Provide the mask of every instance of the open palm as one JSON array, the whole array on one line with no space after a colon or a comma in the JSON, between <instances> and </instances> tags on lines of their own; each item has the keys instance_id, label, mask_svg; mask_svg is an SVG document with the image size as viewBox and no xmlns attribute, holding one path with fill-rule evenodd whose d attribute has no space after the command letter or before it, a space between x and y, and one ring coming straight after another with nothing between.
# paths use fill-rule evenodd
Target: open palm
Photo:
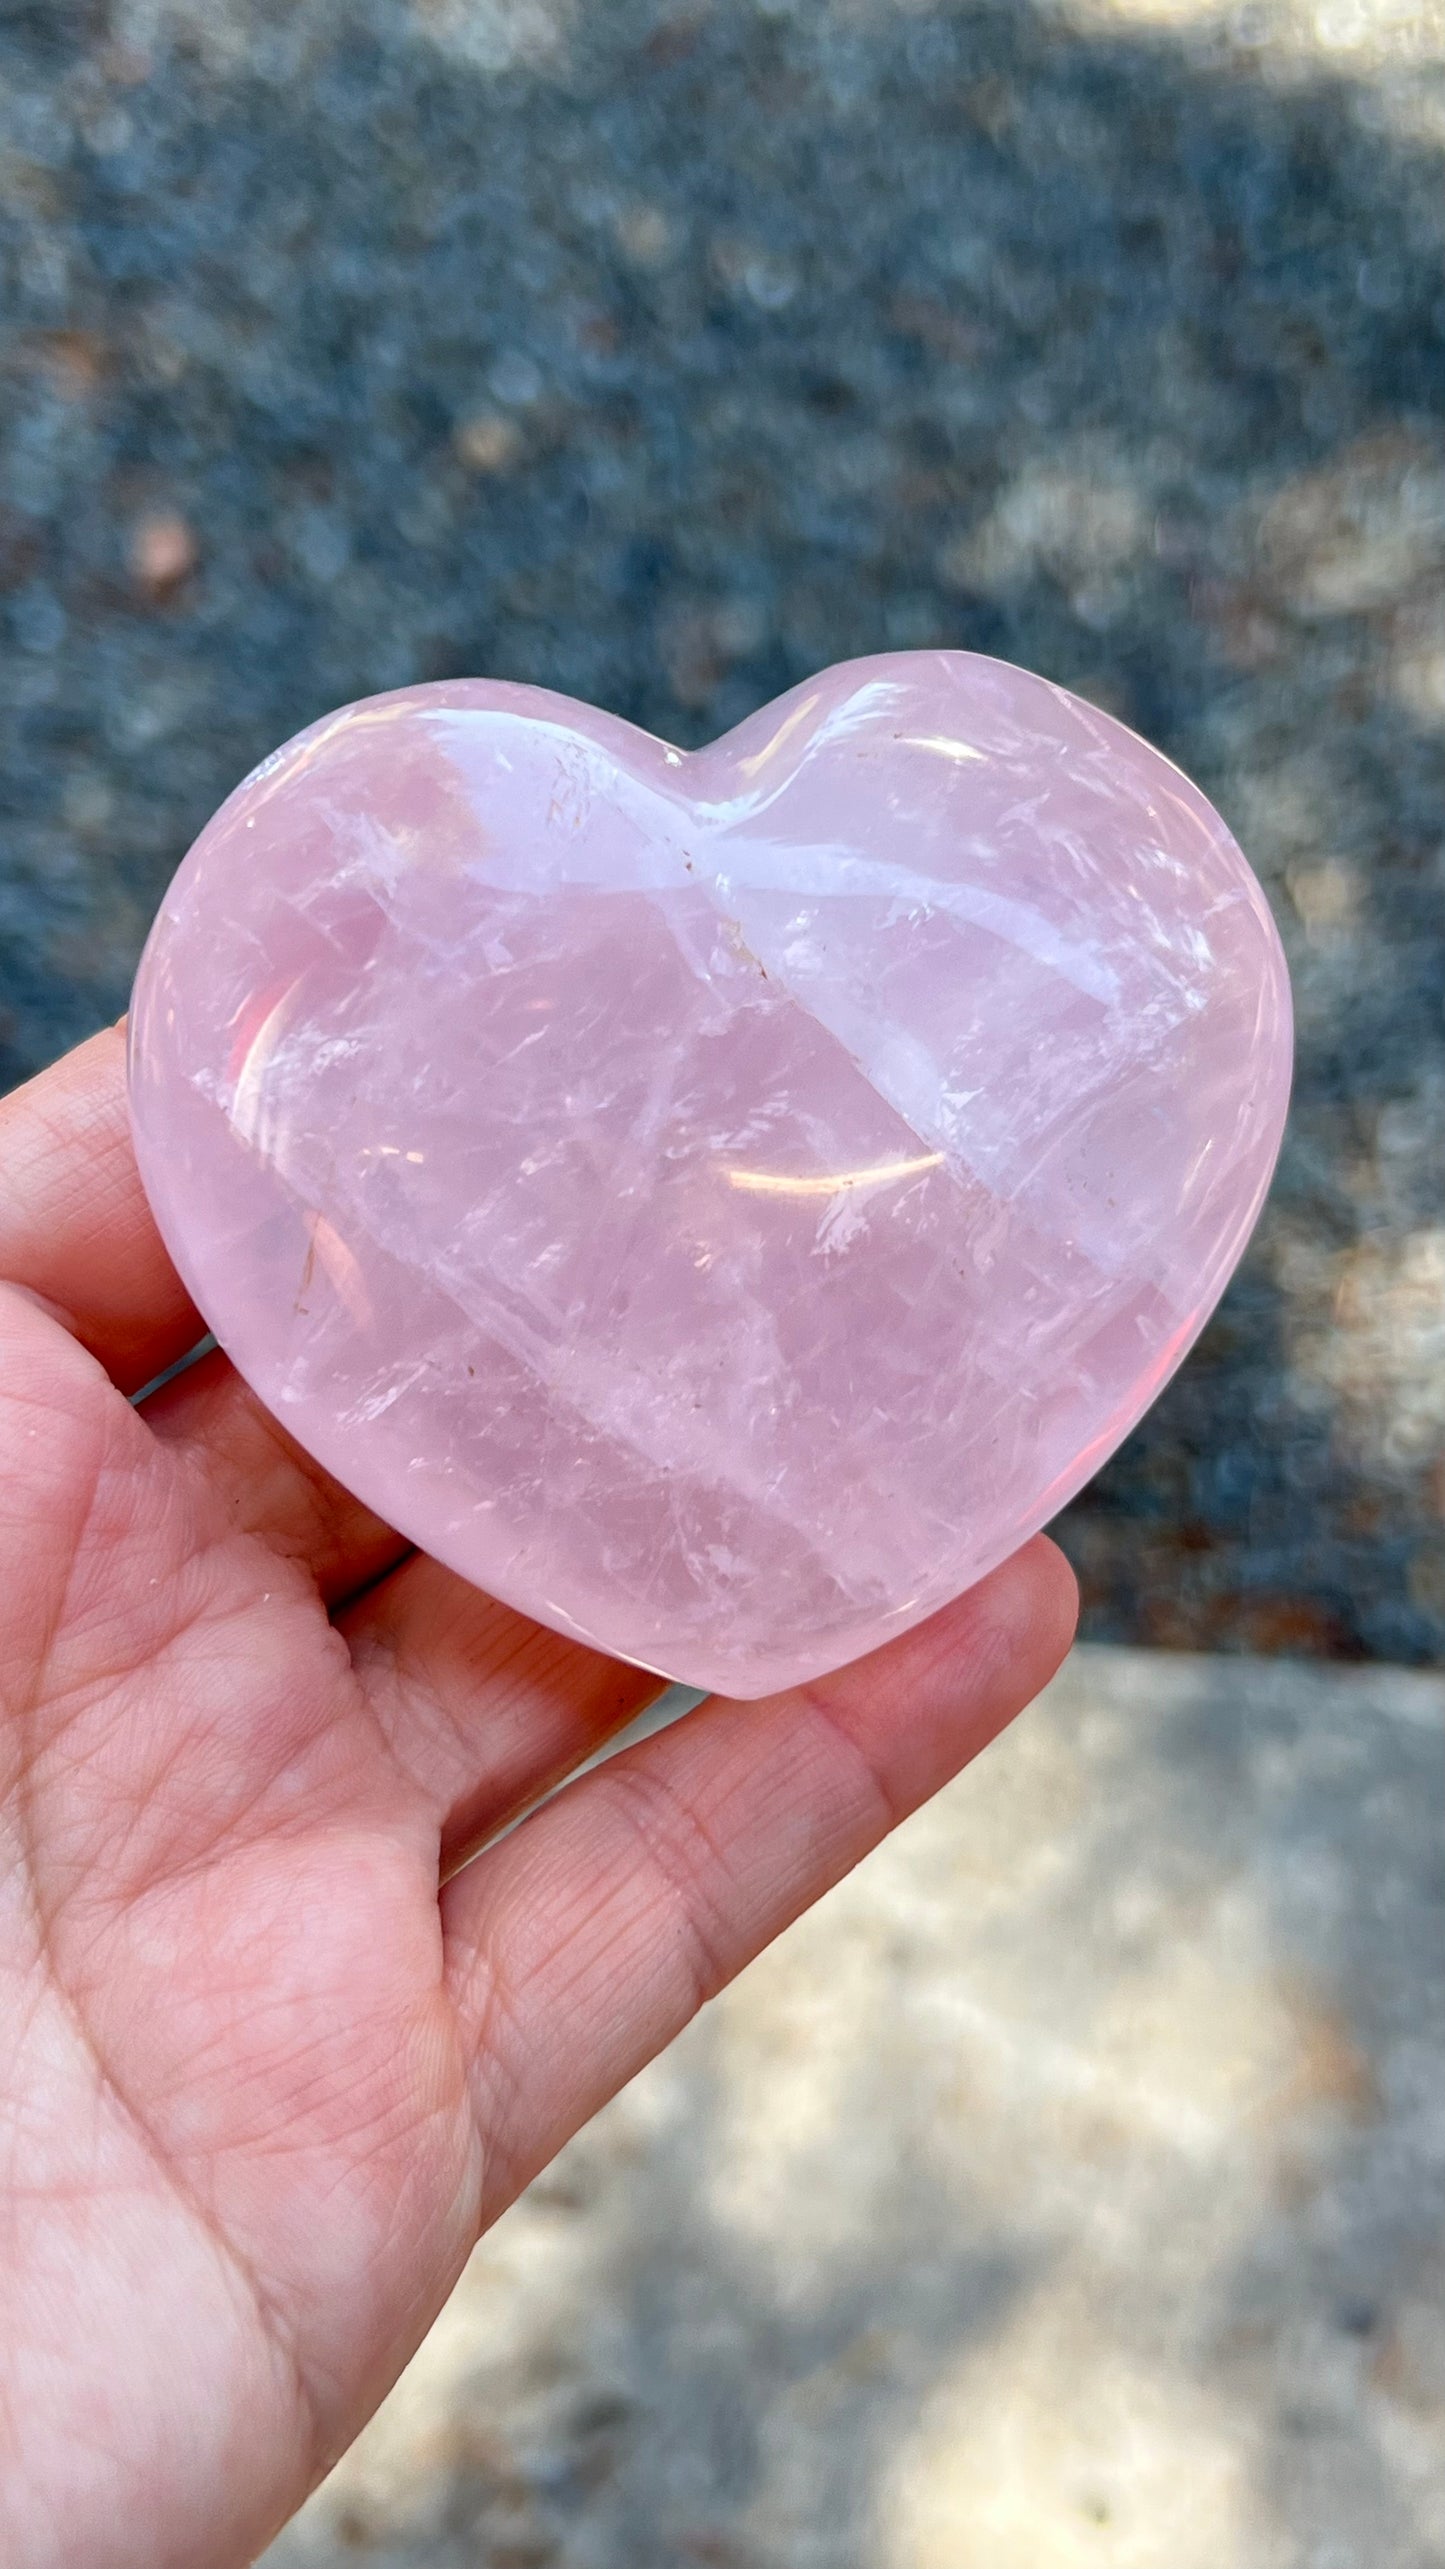
<instances>
[{"instance_id":1,"label":"open palm","mask_svg":"<svg viewBox=\"0 0 1445 2569\"><path fill-rule=\"evenodd\" d=\"M1042 1538L947 1613L838 1677L759 1705L717 1702L585 1777L461 1871L463 1859L633 1716L657 1682L540 1629L419 1556L309 1464L217 1353L135 1408L127 1397L194 1345L201 1330L151 1225L128 1146L119 1033L102 1035L0 1107L0 1942L5 2058L0 2160L0 2556L15 2569L220 2569L250 2560L376 2405L440 2305L481 2227L714 1990L1000 1728L1053 1671L1072 1629L1072 1580Z\"/></svg>"}]
</instances>

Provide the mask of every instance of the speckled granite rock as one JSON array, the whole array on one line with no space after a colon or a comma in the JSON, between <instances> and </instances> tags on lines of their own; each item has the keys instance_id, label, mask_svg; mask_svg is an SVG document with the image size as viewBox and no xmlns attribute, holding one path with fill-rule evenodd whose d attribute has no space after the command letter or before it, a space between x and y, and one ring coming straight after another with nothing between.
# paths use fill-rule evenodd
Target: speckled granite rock
<instances>
[{"instance_id":1,"label":"speckled granite rock","mask_svg":"<svg viewBox=\"0 0 1445 2569\"><path fill-rule=\"evenodd\" d=\"M484 2242L432 2336L369 2431L267 2558L267 2569L477 2569L1157 2569L1433 2569L1445 2553L1445 1998L1439 1811L1445 1803L1445 1683L1425 1676L1082 1651L1035 1710L744 1977L566 2153Z\"/></svg>"},{"instance_id":2,"label":"speckled granite rock","mask_svg":"<svg viewBox=\"0 0 1445 2569\"><path fill-rule=\"evenodd\" d=\"M225 790L297 725L345 698L415 679L471 671L550 683L693 743L827 661L884 647L961 643L1033 664L1136 723L1204 783L1277 898L1299 997L1300 1073L1292 1137L1259 1247L1181 1380L1067 1527L1096 1631L1170 1642L1422 1658L1445 1651L1445 1243L1439 1186L1445 1116L1445 621L1445 16L1436 0L1080 0L1044 7L999 0L624 0L587 12L555 0L31 1L0 27L3 348L0 966L9 1070L17 1075L121 1005L144 928L171 868Z\"/></svg>"}]
</instances>

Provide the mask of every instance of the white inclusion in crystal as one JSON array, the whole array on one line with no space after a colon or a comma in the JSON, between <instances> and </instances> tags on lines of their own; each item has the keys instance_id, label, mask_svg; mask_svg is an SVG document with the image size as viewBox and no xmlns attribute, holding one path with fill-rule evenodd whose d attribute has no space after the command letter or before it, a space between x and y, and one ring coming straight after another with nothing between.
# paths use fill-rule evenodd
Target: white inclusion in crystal
<instances>
[{"instance_id":1,"label":"white inclusion in crystal","mask_svg":"<svg viewBox=\"0 0 1445 2569\"><path fill-rule=\"evenodd\" d=\"M915 910L921 905L985 929L1061 975L1080 991L1108 1005L1118 994L1117 977L1094 950L1061 930L1038 908L982 886L935 879L833 843L780 845L766 836L726 822L727 806L715 807L705 841L715 853L712 866L684 864L686 847L704 843L695 814L690 827L667 800L617 771L599 751L579 761L576 741L568 741L567 785L587 797L606 783L609 825L583 841L573 831L537 833L512 849L493 846L465 869L494 891L541 895L563 888L589 888L602 893L646 893L679 888L685 879L728 898L751 891L817 900L869 898ZM496 752L487 736L493 717L440 712L429 723L469 784L481 789ZM744 932L764 963L769 961L744 917Z\"/></svg>"},{"instance_id":2,"label":"white inclusion in crystal","mask_svg":"<svg viewBox=\"0 0 1445 2569\"><path fill-rule=\"evenodd\" d=\"M371 1240L395 1265L418 1274L420 1303L439 1295L479 1342L499 1345L578 1420L652 1468L674 1469L681 1458L673 1449L674 1424L649 1396L652 1386L615 1376L601 1350L591 1345L556 1347L463 1261L433 1256L430 1266L419 1265L416 1229L400 1205L388 1216L344 1180L340 1188L348 1228L359 1241ZM786 1505L740 1441L690 1476L796 1540L809 1557L866 1593L869 1561L866 1540L860 1553L852 1540L838 1546L835 1559L824 1564L816 1546L816 1530L803 1507ZM318 1393L305 1352L280 1390L283 1401L313 1401ZM771 1343L758 1368L761 1379L774 1379L780 1371ZM755 1307L751 1318L771 1337L773 1315ZM415 1375L397 1383L398 1393L411 1389ZM383 1399L372 1417L391 1405Z\"/></svg>"},{"instance_id":3,"label":"white inclusion in crystal","mask_svg":"<svg viewBox=\"0 0 1445 2569\"><path fill-rule=\"evenodd\" d=\"M728 880L733 891L805 893L815 900L866 898L936 911L986 931L1051 969L1084 994L1108 1005L1118 996L1118 978L1095 952L1059 929L1037 908L982 886L946 882L827 845L789 847L781 867L778 852L766 844L737 840L727 843ZM746 908L742 919L751 943L758 943Z\"/></svg>"},{"instance_id":4,"label":"white inclusion in crystal","mask_svg":"<svg viewBox=\"0 0 1445 2569\"><path fill-rule=\"evenodd\" d=\"M870 1206L873 1200L871 1193L848 1191L835 1195L819 1223L815 1248L827 1258L845 1250L867 1227Z\"/></svg>"},{"instance_id":5,"label":"white inclusion in crystal","mask_svg":"<svg viewBox=\"0 0 1445 2569\"><path fill-rule=\"evenodd\" d=\"M385 1414L397 1400L426 1377L429 1367L426 1359L386 1379L381 1387L358 1397L351 1406L348 1416L361 1423L369 1422Z\"/></svg>"}]
</instances>

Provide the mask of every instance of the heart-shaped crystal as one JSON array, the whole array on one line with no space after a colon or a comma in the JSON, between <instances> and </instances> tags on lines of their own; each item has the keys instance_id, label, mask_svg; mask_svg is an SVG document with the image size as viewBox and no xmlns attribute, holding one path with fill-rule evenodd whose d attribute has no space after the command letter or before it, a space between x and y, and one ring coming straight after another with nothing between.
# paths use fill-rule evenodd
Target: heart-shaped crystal
<instances>
[{"instance_id":1,"label":"heart-shaped crystal","mask_svg":"<svg viewBox=\"0 0 1445 2569\"><path fill-rule=\"evenodd\" d=\"M988 658L933 652L851 662L801 687L689 756L607 715L527 687L469 681L422 686L349 707L298 736L238 787L180 867L144 953L132 1008L132 1099L139 1164L163 1234L194 1299L250 1384L314 1457L419 1546L540 1620L687 1683L749 1697L821 1673L908 1627L976 1580L1071 1497L1158 1393L1219 1297L1261 1206L1282 1131L1291 1065L1288 977L1264 896L1219 818L1177 770L1123 727L1048 682Z\"/></svg>"}]
</instances>

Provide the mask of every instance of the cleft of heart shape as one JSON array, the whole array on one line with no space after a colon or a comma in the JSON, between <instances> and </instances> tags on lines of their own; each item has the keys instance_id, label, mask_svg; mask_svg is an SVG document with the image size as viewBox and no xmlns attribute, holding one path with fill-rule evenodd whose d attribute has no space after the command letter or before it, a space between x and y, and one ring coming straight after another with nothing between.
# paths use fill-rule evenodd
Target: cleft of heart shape
<instances>
[{"instance_id":1,"label":"cleft of heart shape","mask_svg":"<svg viewBox=\"0 0 1445 2569\"><path fill-rule=\"evenodd\" d=\"M142 957L131 1018L131 1101L140 1169L167 1245L200 1310L253 1389L321 1464L419 1546L524 1612L671 1678L749 1698L819 1675L918 1621L974 1582L1062 1506L1137 1420L1194 1341L1242 1251L1267 1190L1287 1107L1291 1051L1288 976L1264 895L1218 815L1176 768L1117 722L1035 675L977 656L936 651L852 661L800 686L709 747L686 755L614 717L527 686L459 680L353 704L300 734L237 788L180 866Z\"/></svg>"}]
</instances>

